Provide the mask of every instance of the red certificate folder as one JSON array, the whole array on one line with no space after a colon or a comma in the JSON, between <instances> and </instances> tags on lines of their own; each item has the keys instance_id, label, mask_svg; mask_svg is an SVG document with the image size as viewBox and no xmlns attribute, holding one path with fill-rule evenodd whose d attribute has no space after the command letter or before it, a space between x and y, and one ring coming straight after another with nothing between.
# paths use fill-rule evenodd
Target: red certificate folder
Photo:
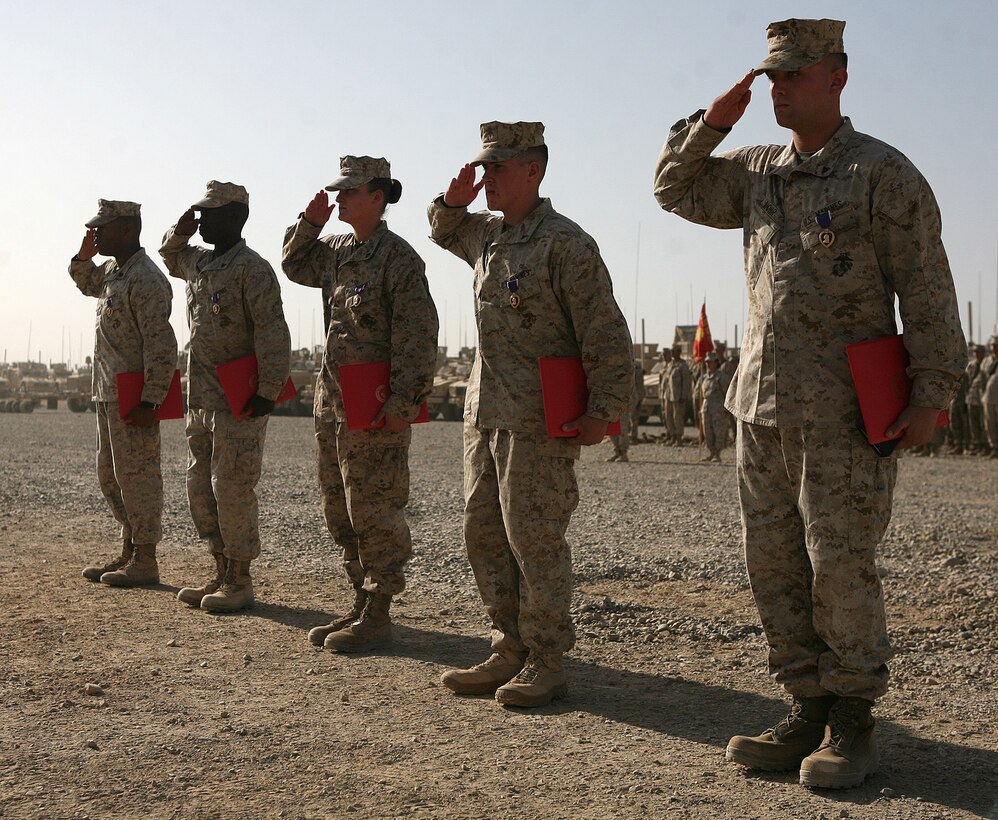
<instances>
[{"instance_id":1,"label":"red certificate folder","mask_svg":"<svg viewBox=\"0 0 998 820\"><path fill-rule=\"evenodd\" d=\"M587 412L589 393L584 370L580 359L572 357L555 358L551 357L540 357L538 361L547 433L548 437L576 437L579 431L564 432L561 426L575 420ZM608 423L606 435L621 435L621 428L619 420Z\"/></svg>"},{"instance_id":2,"label":"red certificate folder","mask_svg":"<svg viewBox=\"0 0 998 820\"><path fill-rule=\"evenodd\" d=\"M846 345L846 351L859 403L868 442L872 445L888 441L885 431L908 405L913 382L907 374L909 355L903 344L903 336L897 335ZM941 427L950 425L947 410L941 410L936 426Z\"/></svg>"},{"instance_id":3,"label":"red certificate folder","mask_svg":"<svg viewBox=\"0 0 998 820\"><path fill-rule=\"evenodd\" d=\"M125 419L140 402L144 384L144 373L140 371L116 373L116 382L119 406L119 414L121 419ZM176 369L164 400L156 412L155 417L158 421L184 418L180 371Z\"/></svg>"},{"instance_id":4,"label":"red certificate folder","mask_svg":"<svg viewBox=\"0 0 998 820\"><path fill-rule=\"evenodd\" d=\"M372 422L390 396L390 361L341 365L338 367L342 395L348 430L374 429ZM429 421L428 404L424 401L421 405L417 416L412 423L423 423ZM384 419L376 427L384 427Z\"/></svg>"},{"instance_id":5,"label":"red certificate folder","mask_svg":"<svg viewBox=\"0 0 998 820\"><path fill-rule=\"evenodd\" d=\"M255 354L249 355L215 367L233 417L239 419L247 417L248 413L244 412L245 405L257 392L259 385L258 362ZM274 403L281 403L293 398L298 394L290 375L284 388Z\"/></svg>"}]
</instances>

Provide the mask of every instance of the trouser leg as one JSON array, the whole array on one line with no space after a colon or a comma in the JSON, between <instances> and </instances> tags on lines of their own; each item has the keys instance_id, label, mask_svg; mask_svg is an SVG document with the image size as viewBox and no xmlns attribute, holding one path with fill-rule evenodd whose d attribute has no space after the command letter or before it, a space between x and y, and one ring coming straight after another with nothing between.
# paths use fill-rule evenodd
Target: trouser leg
<instances>
[{"instance_id":1,"label":"trouser leg","mask_svg":"<svg viewBox=\"0 0 998 820\"><path fill-rule=\"evenodd\" d=\"M227 409L212 412L214 425L213 446L211 461L211 482L217 508L218 526L226 558L237 561L249 561L259 557L260 551L258 500L254 490L261 476L263 453L269 416L236 420Z\"/></svg>"},{"instance_id":2,"label":"trouser leg","mask_svg":"<svg viewBox=\"0 0 998 820\"><path fill-rule=\"evenodd\" d=\"M120 526L123 541L131 541L132 534L120 488L115 476L113 446L109 423L109 404L105 402L97 402L97 441L96 468L99 486L113 517ZM111 403L112 412L117 412L117 404Z\"/></svg>"},{"instance_id":3,"label":"trouser leg","mask_svg":"<svg viewBox=\"0 0 998 820\"><path fill-rule=\"evenodd\" d=\"M186 433L189 451L186 486L191 517L199 537L207 542L210 554L223 554L224 549L219 528L218 509L212 485L212 464L214 437L214 424L212 411L200 409L188 410L186 425Z\"/></svg>"},{"instance_id":4,"label":"trouser leg","mask_svg":"<svg viewBox=\"0 0 998 820\"><path fill-rule=\"evenodd\" d=\"M145 546L157 545L162 538L163 487L160 456L160 429L159 422L148 428L127 424L120 418L117 403L110 403L107 421L112 447L114 478L120 492L120 497L134 544Z\"/></svg>"},{"instance_id":5,"label":"trouser leg","mask_svg":"<svg viewBox=\"0 0 998 820\"><path fill-rule=\"evenodd\" d=\"M346 495L339 459L335 420L325 419L317 416L315 420L315 432L317 443L317 458L318 476L323 512L328 531L342 551L342 559L345 573L350 582L355 585L363 584L364 572L360 562L358 536L351 523L346 501Z\"/></svg>"}]
</instances>

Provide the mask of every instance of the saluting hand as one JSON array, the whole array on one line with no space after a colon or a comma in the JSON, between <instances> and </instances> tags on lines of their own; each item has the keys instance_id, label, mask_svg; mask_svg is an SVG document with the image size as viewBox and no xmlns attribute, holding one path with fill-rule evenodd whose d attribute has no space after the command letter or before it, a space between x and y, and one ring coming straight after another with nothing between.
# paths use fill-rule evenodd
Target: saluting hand
<instances>
[{"instance_id":1,"label":"saluting hand","mask_svg":"<svg viewBox=\"0 0 998 820\"><path fill-rule=\"evenodd\" d=\"M199 220L195 218L195 212L193 208L189 208L178 220L175 229L176 235L189 236L193 236L198 230Z\"/></svg>"},{"instance_id":2,"label":"saluting hand","mask_svg":"<svg viewBox=\"0 0 998 820\"><path fill-rule=\"evenodd\" d=\"M321 228L327 223L335 207L335 203L330 203L327 191L323 190L318 192L305 209L304 213L304 217L307 222L313 226Z\"/></svg>"},{"instance_id":3,"label":"saluting hand","mask_svg":"<svg viewBox=\"0 0 998 820\"><path fill-rule=\"evenodd\" d=\"M96 233L96 228L89 228L86 232L77 255L79 259L84 261L91 260L97 254Z\"/></svg>"},{"instance_id":4,"label":"saluting hand","mask_svg":"<svg viewBox=\"0 0 998 820\"><path fill-rule=\"evenodd\" d=\"M476 184L475 179L476 172L473 166L466 164L452 180L444 196L444 204L450 207L466 207L473 202L484 184L484 178Z\"/></svg>"},{"instance_id":5,"label":"saluting hand","mask_svg":"<svg viewBox=\"0 0 998 820\"><path fill-rule=\"evenodd\" d=\"M751 99L750 87L755 79L754 71L749 71L742 79L726 92L715 99L708 108L703 116L703 120L709 127L719 130L729 129L741 118Z\"/></svg>"}]
</instances>

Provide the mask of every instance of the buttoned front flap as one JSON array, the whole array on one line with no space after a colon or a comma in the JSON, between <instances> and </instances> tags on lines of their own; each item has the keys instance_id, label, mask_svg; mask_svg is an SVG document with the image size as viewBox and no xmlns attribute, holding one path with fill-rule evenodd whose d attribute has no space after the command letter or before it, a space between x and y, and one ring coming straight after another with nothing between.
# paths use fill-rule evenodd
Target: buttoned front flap
<instances>
[{"instance_id":1,"label":"buttoned front flap","mask_svg":"<svg viewBox=\"0 0 998 820\"><path fill-rule=\"evenodd\" d=\"M778 208L769 200L759 199L752 204L746 223L744 240L748 262L746 269L747 284L750 290L755 288L762 272L775 256L776 244L783 227Z\"/></svg>"}]
</instances>

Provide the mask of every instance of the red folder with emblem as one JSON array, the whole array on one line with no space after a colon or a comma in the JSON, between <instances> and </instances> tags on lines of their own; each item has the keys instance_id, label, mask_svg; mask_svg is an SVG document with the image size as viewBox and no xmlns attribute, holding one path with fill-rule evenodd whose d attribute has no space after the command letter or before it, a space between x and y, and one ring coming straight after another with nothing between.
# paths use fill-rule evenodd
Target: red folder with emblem
<instances>
[{"instance_id":1,"label":"red folder with emblem","mask_svg":"<svg viewBox=\"0 0 998 820\"><path fill-rule=\"evenodd\" d=\"M846 345L845 349L856 390L868 442L873 446L889 440L885 432L908 405L913 382L906 372L910 361L901 334ZM949 414L945 409L940 412L936 427L949 426Z\"/></svg>"},{"instance_id":2,"label":"red folder with emblem","mask_svg":"<svg viewBox=\"0 0 998 820\"><path fill-rule=\"evenodd\" d=\"M259 385L258 360L255 354L251 354L215 367L233 418L242 419L249 415L244 409L249 399L257 393ZM282 391L275 401L275 405L290 400L298 394L290 375Z\"/></svg>"},{"instance_id":3,"label":"red folder with emblem","mask_svg":"<svg viewBox=\"0 0 998 820\"><path fill-rule=\"evenodd\" d=\"M119 417L124 420L140 402L144 384L144 373L140 371L130 371L116 374L116 383L119 406ZM159 421L184 418L180 371L175 369L167 394L155 414L155 418Z\"/></svg>"},{"instance_id":4,"label":"red folder with emblem","mask_svg":"<svg viewBox=\"0 0 998 820\"><path fill-rule=\"evenodd\" d=\"M577 419L585 414L588 407L589 392L581 359L572 357L542 357L538 358L543 403L548 437L574 437L578 435L578 431L567 432L562 430L563 425ZM621 435L620 420L609 422L606 435Z\"/></svg>"},{"instance_id":5,"label":"red folder with emblem","mask_svg":"<svg viewBox=\"0 0 998 820\"><path fill-rule=\"evenodd\" d=\"M338 369L342 395L348 430L360 430L384 427L384 419L375 426L371 423L391 395L390 384L390 361L341 365ZM423 423L429 421L428 405L425 401L421 404L417 416L412 423Z\"/></svg>"}]
</instances>

